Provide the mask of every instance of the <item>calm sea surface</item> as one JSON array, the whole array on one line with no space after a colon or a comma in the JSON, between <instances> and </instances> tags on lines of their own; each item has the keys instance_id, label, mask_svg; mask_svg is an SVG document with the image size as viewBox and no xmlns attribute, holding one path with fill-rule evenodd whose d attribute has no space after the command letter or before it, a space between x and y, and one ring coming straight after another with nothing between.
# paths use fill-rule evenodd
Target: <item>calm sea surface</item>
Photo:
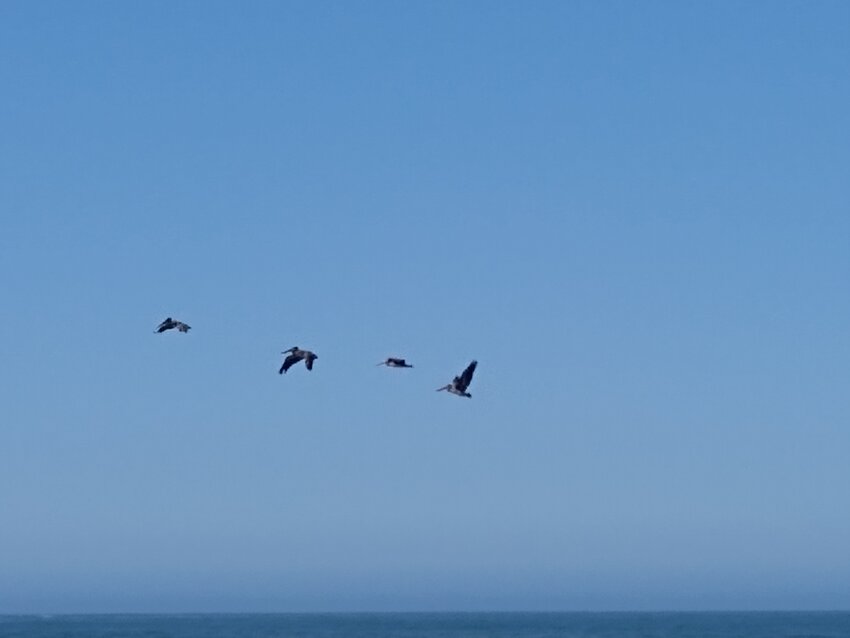
<instances>
[{"instance_id":1,"label":"calm sea surface","mask_svg":"<svg viewBox=\"0 0 850 638\"><path fill-rule=\"evenodd\" d=\"M490 613L322 614L166 615L118 615L0 616L0 638L201 638L342 637L459 638L545 638L549 637L588 638L850 638L850 613Z\"/></svg>"}]
</instances>

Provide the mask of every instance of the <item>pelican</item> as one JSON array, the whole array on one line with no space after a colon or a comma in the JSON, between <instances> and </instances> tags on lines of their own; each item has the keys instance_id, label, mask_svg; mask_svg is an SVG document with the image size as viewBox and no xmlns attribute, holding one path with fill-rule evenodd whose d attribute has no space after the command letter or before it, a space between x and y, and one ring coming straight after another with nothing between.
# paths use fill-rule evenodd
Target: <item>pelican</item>
<instances>
[{"instance_id":1,"label":"pelican","mask_svg":"<svg viewBox=\"0 0 850 638\"><path fill-rule=\"evenodd\" d=\"M284 374L287 370L298 362L304 360L307 369L312 371L313 362L318 358L316 354L310 351L300 349L296 346L282 352L282 354L288 354L279 370L279 374Z\"/></svg>"},{"instance_id":2,"label":"pelican","mask_svg":"<svg viewBox=\"0 0 850 638\"><path fill-rule=\"evenodd\" d=\"M451 383L436 390L438 391L442 391L446 390L456 395L471 398L472 395L466 391L470 384L477 365L477 361L473 360L467 367L460 376L456 376Z\"/></svg>"},{"instance_id":3,"label":"pelican","mask_svg":"<svg viewBox=\"0 0 850 638\"><path fill-rule=\"evenodd\" d=\"M411 368L414 366L407 363L405 359L401 358L397 358L389 357L383 362L376 364L378 366L384 365L388 367L401 368Z\"/></svg>"},{"instance_id":4,"label":"pelican","mask_svg":"<svg viewBox=\"0 0 850 638\"><path fill-rule=\"evenodd\" d=\"M186 333L190 330L190 326L181 321L177 321L171 318L172 317L167 317L157 328L154 333L162 333L166 331L171 329L176 328L181 332Z\"/></svg>"}]
</instances>

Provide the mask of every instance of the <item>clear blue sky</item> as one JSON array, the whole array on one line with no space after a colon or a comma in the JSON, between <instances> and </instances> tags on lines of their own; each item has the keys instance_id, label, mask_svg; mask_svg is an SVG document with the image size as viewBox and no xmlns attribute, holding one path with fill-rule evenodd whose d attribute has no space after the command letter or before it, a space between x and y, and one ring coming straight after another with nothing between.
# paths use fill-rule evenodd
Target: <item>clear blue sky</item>
<instances>
[{"instance_id":1,"label":"clear blue sky","mask_svg":"<svg viewBox=\"0 0 850 638\"><path fill-rule=\"evenodd\" d=\"M842 2L306 2L0 3L0 313L0 611L267 611L310 610L850 608L850 249L850 4ZM481 362L468 400L434 392L474 358ZM318 352L316 367L279 376L280 351L296 344ZM167 314L193 325L189 335L151 332ZM373 366L390 354L409 358L417 367L402 372Z\"/></svg>"}]
</instances>

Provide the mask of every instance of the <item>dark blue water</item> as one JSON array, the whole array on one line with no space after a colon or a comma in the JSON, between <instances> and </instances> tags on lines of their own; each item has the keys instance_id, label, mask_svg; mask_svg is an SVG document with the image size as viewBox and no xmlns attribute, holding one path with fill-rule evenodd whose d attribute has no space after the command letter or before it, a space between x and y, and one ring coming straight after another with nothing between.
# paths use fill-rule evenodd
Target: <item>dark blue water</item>
<instances>
[{"instance_id":1,"label":"dark blue water","mask_svg":"<svg viewBox=\"0 0 850 638\"><path fill-rule=\"evenodd\" d=\"M850 613L829 612L817 613L754 613L462 613L356 614L256 614L234 615L91 615L42 617L38 616L0 616L0 638L270 638L275 637L330 638L353 637L388 638L547 638L551 637L584 638L850 638Z\"/></svg>"}]
</instances>

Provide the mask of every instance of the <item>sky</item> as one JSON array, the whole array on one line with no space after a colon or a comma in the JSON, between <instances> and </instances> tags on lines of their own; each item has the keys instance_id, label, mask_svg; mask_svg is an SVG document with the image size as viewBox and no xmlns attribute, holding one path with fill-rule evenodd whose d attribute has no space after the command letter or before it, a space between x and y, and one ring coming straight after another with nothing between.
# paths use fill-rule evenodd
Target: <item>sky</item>
<instances>
[{"instance_id":1,"label":"sky","mask_svg":"<svg viewBox=\"0 0 850 638\"><path fill-rule=\"evenodd\" d=\"M292 611L850 609L850 392L850 4L839 2L469 2L0 2L0 591L0 613ZM315 367L277 375L282 350L296 345L318 353ZM478 359L470 399L433 392ZM188 334L152 332L167 315L193 326ZM375 367L387 356L406 357L414 369Z\"/></svg>"}]
</instances>

